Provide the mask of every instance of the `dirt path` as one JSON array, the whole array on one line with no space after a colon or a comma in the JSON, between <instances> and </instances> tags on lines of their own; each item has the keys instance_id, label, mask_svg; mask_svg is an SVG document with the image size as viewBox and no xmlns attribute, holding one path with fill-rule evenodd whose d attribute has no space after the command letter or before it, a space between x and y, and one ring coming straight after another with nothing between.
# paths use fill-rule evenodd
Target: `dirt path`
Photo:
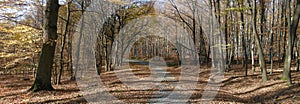
<instances>
[{"instance_id":1,"label":"dirt path","mask_svg":"<svg viewBox=\"0 0 300 104\"><path fill-rule=\"evenodd\" d=\"M249 70L250 75L247 77L243 77L243 70L239 69L239 66L233 70L226 72L222 85L216 97L213 102L216 103L222 102L223 103L229 102L238 103L259 103L263 102L276 103L300 103L300 88L299 81L300 76L299 72L293 72L294 82L298 83L291 86L287 86L284 82L280 80L281 73L280 70L275 70L274 74L269 76L269 80L266 84L261 82L260 72L251 73ZM85 103L87 102L79 91L79 90L75 81L69 81L65 77L61 85L54 85L55 91L43 91L35 93L27 92L33 82L34 78L30 76L30 80L23 80L29 78L22 75L0 75L0 103L75 103L73 102L81 103ZM157 102L157 99L162 98L167 96L174 91L175 86L171 84L177 81L180 74L181 68L168 68L165 72L165 77L159 86L157 86L150 90L138 90L129 88L125 85L119 80L114 72L110 72L101 74L102 81L106 84L109 89L109 92L116 97L121 100L128 103L138 102L145 103L153 103ZM203 68L199 74L199 79L197 82L197 87L195 91L190 98L188 102L195 103L199 103L201 100L201 96L209 78L210 70ZM131 71L135 73L135 75L141 78L145 78L150 75L151 70L144 68L139 68L139 69L124 71L125 74Z\"/></svg>"}]
</instances>

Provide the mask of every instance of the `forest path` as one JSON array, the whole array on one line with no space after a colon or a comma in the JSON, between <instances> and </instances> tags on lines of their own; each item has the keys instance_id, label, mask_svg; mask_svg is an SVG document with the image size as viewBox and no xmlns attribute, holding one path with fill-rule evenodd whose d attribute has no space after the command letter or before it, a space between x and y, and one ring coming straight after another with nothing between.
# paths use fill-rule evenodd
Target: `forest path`
<instances>
[{"instance_id":1,"label":"forest path","mask_svg":"<svg viewBox=\"0 0 300 104\"><path fill-rule=\"evenodd\" d=\"M293 71L294 80L295 84L291 86L287 86L281 79L281 72L274 71L273 75L269 75L269 81L266 83L262 83L260 72L250 73L248 77L243 77L244 71L238 67L234 67L230 72L226 72L224 76L225 76L222 82L223 84L219 90L218 93L212 103L259 103L263 102L272 103L276 102L279 103L300 103L300 86L299 82L300 74ZM160 103L158 102L166 103L169 99L162 99L167 97L171 98L174 102L184 102L184 100L178 99L174 100L171 93L179 92L173 89L178 85L173 83L177 83L181 72L181 68L168 67L165 69L154 69L159 75L163 75L162 79L155 79L159 81L148 80L148 82L140 81L141 85L147 85L144 83L152 83L152 85L158 84L157 86L153 86L149 89L135 89L123 83L116 74L118 71L124 74L133 73L133 75L142 79L147 79L147 77L151 76L151 70L144 67L147 66L131 66L132 70L119 70L103 73L101 75L102 82L106 85L110 94L122 101L128 103ZM76 81L70 81L68 75L64 75L61 85L53 85L56 90L54 91L43 91L35 93L27 92L33 83L34 79L31 75L27 76L22 74L13 75L3 74L0 77L0 103L87 103L87 102L78 88ZM192 96L190 97L188 102L193 103L200 103L204 89L210 76L210 72L209 68L202 68L197 81L196 89L185 91L188 94L192 93ZM128 82L137 83L129 79ZM130 79L131 75L126 77ZM31 80L24 80L28 78Z\"/></svg>"}]
</instances>

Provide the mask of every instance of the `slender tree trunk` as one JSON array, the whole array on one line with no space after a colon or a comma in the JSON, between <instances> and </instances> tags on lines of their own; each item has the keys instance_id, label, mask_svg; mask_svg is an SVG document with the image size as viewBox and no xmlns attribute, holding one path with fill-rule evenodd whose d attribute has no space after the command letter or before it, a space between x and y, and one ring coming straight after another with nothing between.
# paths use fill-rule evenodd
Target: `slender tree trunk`
<instances>
[{"instance_id":1,"label":"slender tree trunk","mask_svg":"<svg viewBox=\"0 0 300 104\"><path fill-rule=\"evenodd\" d=\"M255 51L254 53L255 47L255 41L254 37L255 39L255 34L253 30L251 40L251 61L252 59L251 63L252 69L252 73L256 72L255 71L255 60L254 55Z\"/></svg>"},{"instance_id":2,"label":"slender tree trunk","mask_svg":"<svg viewBox=\"0 0 300 104\"><path fill-rule=\"evenodd\" d=\"M64 58L63 60L64 56L64 49L66 45L66 40L69 27L70 14L70 10L69 6L71 2L68 2L67 7L67 18L66 23L65 30L64 34L62 38L63 38L62 41L62 46L60 52L60 68L58 77L57 84L58 84L62 83L59 81L61 81L61 77L63 73L64 65Z\"/></svg>"},{"instance_id":3,"label":"slender tree trunk","mask_svg":"<svg viewBox=\"0 0 300 104\"><path fill-rule=\"evenodd\" d=\"M264 42L264 38L263 37L265 33L265 21L266 23L265 18L265 4L264 0L259 0L260 8L261 8L260 13L261 18L260 19L260 41L262 49L264 49L264 44L265 46Z\"/></svg>"},{"instance_id":4,"label":"slender tree trunk","mask_svg":"<svg viewBox=\"0 0 300 104\"><path fill-rule=\"evenodd\" d=\"M299 19L300 13L300 0L297 0L297 6L294 13L293 20L291 21L290 22L291 18L291 13L290 0L289 1L287 4L288 10L289 11L288 16L288 29L289 34L288 41L287 43L288 47L286 51L285 59L284 68L282 79L288 81L288 84L292 84L291 75L291 56L293 52L294 43L296 38L297 38L296 35Z\"/></svg>"},{"instance_id":5,"label":"slender tree trunk","mask_svg":"<svg viewBox=\"0 0 300 104\"><path fill-rule=\"evenodd\" d=\"M97 74L100 75L102 67L102 41L101 43L102 39L101 35L98 35L96 45L96 51L95 56L96 60Z\"/></svg>"},{"instance_id":6,"label":"slender tree trunk","mask_svg":"<svg viewBox=\"0 0 300 104\"><path fill-rule=\"evenodd\" d=\"M76 59L76 64L75 62L76 66L74 67L76 67L73 73L72 74L71 80L75 80L77 75L77 72L78 70L81 66L79 63L81 53L80 55L81 42L83 41L83 30L85 26L85 22L84 24L85 20L84 12L85 10L85 4L84 0L81 2L81 17L82 15L81 21L81 25L79 26L81 26L79 31L79 35L80 35L78 40L79 40L76 49L77 47L77 52L75 53Z\"/></svg>"},{"instance_id":7,"label":"slender tree trunk","mask_svg":"<svg viewBox=\"0 0 300 104\"><path fill-rule=\"evenodd\" d=\"M281 24L280 28L281 26L280 31L280 33L278 41L279 41L278 50L278 68L280 68L280 65L282 61L282 57L285 56L281 54L281 46L284 46L282 47L285 48L285 39L283 39L284 43L283 41L283 45L280 44L282 44L282 38L285 33L286 33L285 26L285 21L286 23L285 19L286 21L285 17L286 13L285 0L283 0L281 6L282 4L281 15L282 13L281 18L281 22L280 26ZM283 29L281 28L284 27Z\"/></svg>"},{"instance_id":8,"label":"slender tree trunk","mask_svg":"<svg viewBox=\"0 0 300 104\"><path fill-rule=\"evenodd\" d=\"M228 45L228 32L229 28L228 23L228 11L227 14L226 12L224 17L225 19L224 23L225 31L224 29L225 40L225 44ZM231 47L228 47L226 51L226 61L225 59L226 67L224 68L228 69L229 67L229 53L230 49L229 48ZM227 1L228 3L227 3L225 8L227 8L229 6L229 1Z\"/></svg>"},{"instance_id":9,"label":"slender tree trunk","mask_svg":"<svg viewBox=\"0 0 300 104\"><path fill-rule=\"evenodd\" d=\"M296 57L295 55L296 61L296 71L299 72L299 51L298 53L299 47L298 49L299 41L297 39L295 43L296 43L295 46L296 44L295 49L296 47L295 51Z\"/></svg>"},{"instance_id":10,"label":"slender tree trunk","mask_svg":"<svg viewBox=\"0 0 300 104\"><path fill-rule=\"evenodd\" d=\"M270 73L272 76L273 72L273 51L274 37L274 32L273 28L274 28L275 14L275 0L272 2L273 6L272 13L271 28L271 36L270 40L271 38L270 47L269 54L269 58L271 65L271 69Z\"/></svg>"},{"instance_id":11,"label":"slender tree trunk","mask_svg":"<svg viewBox=\"0 0 300 104\"><path fill-rule=\"evenodd\" d=\"M247 71L248 73L248 60L247 51L245 39L245 31L244 33L245 28L244 17L243 11L240 11L241 26L241 30L242 38L241 36L242 40L242 43L243 47L242 45L244 54L244 59L245 63L244 61L245 69L245 76L249 75L248 74ZM243 6L244 1L242 0L240 4L239 5L241 9Z\"/></svg>"},{"instance_id":12,"label":"slender tree trunk","mask_svg":"<svg viewBox=\"0 0 300 104\"><path fill-rule=\"evenodd\" d=\"M230 52L229 57L228 61L229 59L228 66L230 68L232 64L232 62L234 59L234 54L235 50L234 43L234 35L232 31L234 31L235 26L234 28L234 26L230 26L230 32L229 30L230 34L229 32L230 36L229 34L230 38ZM233 14L230 10L229 13L230 11L230 19L232 22L233 18Z\"/></svg>"},{"instance_id":13,"label":"slender tree trunk","mask_svg":"<svg viewBox=\"0 0 300 104\"><path fill-rule=\"evenodd\" d=\"M105 71L110 71L109 62L109 56L108 49L109 51L108 46L109 48L108 43L108 39L109 38L105 37Z\"/></svg>"},{"instance_id":14,"label":"slender tree trunk","mask_svg":"<svg viewBox=\"0 0 300 104\"><path fill-rule=\"evenodd\" d=\"M37 72L35 81L34 82L32 86L29 90L34 91L32 92L43 90L52 90L54 89L51 84L51 71L53 67L54 60L54 56L56 44L56 41L58 37L57 34L57 24L59 7L58 0L47 0L46 8L45 12L44 33L45 39L43 45Z\"/></svg>"},{"instance_id":15,"label":"slender tree trunk","mask_svg":"<svg viewBox=\"0 0 300 104\"><path fill-rule=\"evenodd\" d=\"M287 17L288 11L287 13L287 9L290 7L286 6L290 4L288 3L291 3L285 0L283 0L283 4L282 5L284 6L283 10L284 8L284 14L283 12L284 16L283 21L284 19L283 25L284 29L283 34L283 52L281 58L281 62L285 62L286 48L287 48L286 45L287 45L286 42L286 36L288 35L287 30L288 32L287 28L288 30L288 18L290 17Z\"/></svg>"},{"instance_id":16,"label":"slender tree trunk","mask_svg":"<svg viewBox=\"0 0 300 104\"><path fill-rule=\"evenodd\" d=\"M210 43L210 48L208 49L212 51L210 51L211 56L212 66L214 69L216 67L215 63L215 59L214 48L212 45L214 45L215 42L214 41L215 37L213 33L213 26L214 28L213 23L214 22L216 21L213 21L213 18L210 18L209 22L210 21L209 27L210 31L209 34L211 35L209 41L210 39L209 45ZM209 0L210 2L210 10L211 8L210 15L211 17L215 17L213 15L213 10L212 12L213 8L213 1Z\"/></svg>"},{"instance_id":17,"label":"slender tree trunk","mask_svg":"<svg viewBox=\"0 0 300 104\"><path fill-rule=\"evenodd\" d=\"M236 61L237 63L235 64L239 64L240 48L239 50L239 37L240 39L239 34L239 25L237 24L235 24L235 34L236 44L236 48L235 46L236 50ZM238 16L237 12L236 14L235 12L235 17L237 17L238 17ZM238 18L237 19L237 20L233 20L235 21L239 21L238 20Z\"/></svg>"},{"instance_id":18,"label":"slender tree trunk","mask_svg":"<svg viewBox=\"0 0 300 104\"><path fill-rule=\"evenodd\" d=\"M253 24L253 34L255 34L254 37L255 35L254 39L255 37L255 43L256 43L259 56L260 67L262 71L262 78L265 83L267 80L267 72L265 62L264 55L262 51L261 43L260 42L259 37L256 30L256 1L253 1L253 19L252 17L253 21L252 20Z\"/></svg>"}]
</instances>

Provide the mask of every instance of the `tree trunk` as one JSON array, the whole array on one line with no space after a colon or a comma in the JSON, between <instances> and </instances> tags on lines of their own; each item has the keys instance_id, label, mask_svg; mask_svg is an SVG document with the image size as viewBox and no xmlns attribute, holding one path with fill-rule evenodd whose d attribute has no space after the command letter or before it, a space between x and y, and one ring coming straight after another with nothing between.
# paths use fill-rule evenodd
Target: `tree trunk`
<instances>
[{"instance_id":1,"label":"tree trunk","mask_svg":"<svg viewBox=\"0 0 300 104\"><path fill-rule=\"evenodd\" d=\"M272 76L273 72L273 51L274 37L274 29L273 31L274 26L275 14L275 1L271 2L273 3L272 15L271 26L271 40L270 45L269 56L269 60L271 64L271 69L270 73Z\"/></svg>"},{"instance_id":2,"label":"tree trunk","mask_svg":"<svg viewBox=\"0 0 300 104\"><path fill-rule=\"evenodd\" d=\"M101 40L102 42L102 37L100 35L97 37L96 48L96 53L95 54L96 60L97 74L100 75L102 67L102 55L103 51L102 48L103 47L102 44Z\"/></svg>"},{"instance_id":3,"label":"tree trunk","mask_svg":"<svg viewBox=\"0 0 300 104\"><path fill-rule=\"evenodd\" d=\"M257 44L257 49L259 56L260 67L262 72L262 78L265 83L267 80L267 72L264 58L264 54L263 54L261 45L256 29L256 1L253 1L253 19L252 17L253 21L252 20L253 24L253 34L256 34L254 35L256 46Z\"/></svg>"},{"instance_id":4,"label":"tree trunk","mask_svg":"<svg viewBox=\"0 0 300 104\"><path fill-rule=\"evenodd\" d=\"M290 21L291 17L290 2L287 3L287 6L289 10L287 11L289 11L288 16L288 29L289 35L287 45L288 45L288 49L286 51L284 66L284 69L282 78L283 80L287 80L288 82L288 84L292 84L291 75L291 57L293 50L294 43L296 38L296 34L299 20L300 12L300 0L297 0L297 6L295 10L294 17L293 15L293 19L294 20Z\"/></svg>"},{"instance_id":5,"label":"tree trunk","mask_svg":"<svg viewBox=\"0 0 300 104\"><path fill-rule=\"evenodd\" d=\"M70 15L70 10L69 6L71 2L68 2L67 7L67 17L65 31L63 37L62 35L63 40L62 38L62 44L60 52L60 68L58 77L57 84L58 84L62 83L59 81L61 81L61 77L63 73L64 65L64 51L66 44L67 33L70 31L68 31L69 27Z\"/></svg>"},{"instance_id":6,"label":"tree trunk","mask_svg":"<svg viewBox=\"0 0 300 104\"><path fill-rule=\"evenodd\" d=\"M76 63L75 61L75 69L73 73L70 74L72 74L71 79L71 80L75 80L77 75L78 70L81 66L79 63L81 52L80 54L81 50L80 52L81 48L81 43L83 40L83 32L85 25L85 15L84 17L85 5L86 5L84 1L85 0L81 1L81 11L80 9L81 13L81 17L82 16L81 20L81 24L80 27L81 25L79 32L79 37L78 41L79 40L76 48L77 52L75 54L76 58L75 56Z\"/></svg>"},{"instance_id":7,"label":"tree trunk","mask_svg":"<svg viewBox=\"0 0 300 104\"><path fill-rule=\"evenodd\" d=\"M242 40L242 46L243 44L242 48L243 46L244 58L244 62L243 62L245 66L245 76L247 76L248 72L247 74L248 70L248 55L247 57L248 53L247 55L247 50L245 38L245 30L244 32L245 28L244 17L243 11L240 11L240 13L241 17L240 15L241 23L241 30L242 38L241 36ZM241 9L243 7L243 3L243 2L239 4L241 5L239 5Z\"/></svg>"},{"instance_id":8,"label":"tree trunk","mask_svg":"<svg viewBox=\"0 0 300 104\"><path fill-rule=\"evenodd\" d=\"M40 59L36 76L36 78L32 86L29 90L34 91L32 92L43 90L52 90L54 89L51 84L51 69L52 71L54 60L53 62L55 50L57 37L57 27L58 13L59 7L58 0L47 0L46 8L45 13L44 32L45 40L43 44L42 51L40 58Z\"/></svg>"},{"instance_id":9,"label":"tree trunk","mask_svg":"<svg viewBox=\"0 0 300 104\"><path fill-rule=\"evenodd\" d=\"M296 71L299 72L299 60L298 56L299 58L299 52L298 51L299 47L298 49L299 41L297 39L295 43L297 44L295 44L296 46L295 45L296 50L295 51L296 65Z\"/></svg>"},{"instance_id":10,"label":"tree trunk","mask_svg":"<svg viewBox=\"0 0 300 104\"><path fill-rule=\"evenodd\" d=\"M224 23L225 31L224 29L225 40L225 44L228 45L228 33L229 29L228 22L228 13L225 13L224 18L225 18ZM228 69L229 67L229 51L231 50L227 49L226 50L226 60L225 61L226 65L225 69ZM229 7L229 3L228 1L225 8L228 8Z\"/></svg>"},{"instance_id":11,"label":"tree trunk","mask_svg":"<svg viewBox=\"0 0 300 104\"><path fill-rule=\"evenodd\" d=\"M256 72L255 71L255 62L254 55L255 45L255 41L254 37L255 39L255 34L253 30L252 34L253 34L251 38L251 61L252 69L252 73Z\"/></svg>"},{"instance_id":12,"label":"tree trunk","mask_svg":"<svg viewBox=\"0 0 300 104\"><path fill-rule=\"evenodd\" d=\"M110 61L109 56L110 58L109 53L109 48L108 50L109 47L108 42L109 42L107 37L105 37L105 43L106 41L105 46L105 71L110 71Z\"/></svg>"},{"instance_id":13,"label":"tree trunk","mask_svg":"<svg viewBox=\"0 0 300 104\"><path fill-rule=\"evenodd\" d=\"M213 23L214 22L213 19L214 18L210 18L209 22L210 20L209 30L210 28L209 32L210 30L209 35L210 33L209 46L210 46L209 50L211 50L210 53L211 54L212 68L215 68L216 67L215 62L215 55L214 51L215 53L213 45L216 43L214 42L215 36L213 34L213 26L214 28ZM210 15L212 17L213 17L213 10L212 12L213 8L213 1L209 0L210 4L210 10L211 8Z\"/></svg>"},{"instance_id":14,"label":"tree trunk","mask_svg":"<svg viewBox=\"0 0 300 104\"><path fill-rule=\"evenodd\" d=\"M283 45L280 44L282 44L282 38L285 33L286 33L285 28L283 30L280 28L280 36L279 34L278 45L278 68L280 68L280 63L281 65L283 55L282 55L281 51L281 47L283 46L284 49L285 47L284 43L285 44L283 41ZM281 15L282 13L280 21L281 19L280 23L281 22L280 26L281 25L280 27L286 27L285 26L285 19L286 11L285 7L286 9L285 4L285 0L283 0L281 6L282 4ZM283 38L284 41L286 39L284 38Z\"/></svg>"},{"instance_id":15,"label":"tree trunk","mask_svg":"<svg viewBox=\"0 0 300 104\"><path fill-rule=\"evenodd\" d=\"M259 2L261 10L260 11L260 17L261 15L260 22L260 41L262 49L266 48L263 46L265 45L264 42L263 38L264 39L263 37L265 33L265 22L266 24L265 17L265 1L263 0L258 0L261 2Z\"/></svg>"},{"instance_id":16,"label":"tree trunk","mask_svg":"<svg viewBox=\"0 0 300 104\"><path fill-rule=\"evenodd\" d=\"M68 34L68 70L69 70L71 74L70 75L70 79L72 79L73 73L73 66L72 51L72 37L70 31Z\"/></svg>"}]
</instances>

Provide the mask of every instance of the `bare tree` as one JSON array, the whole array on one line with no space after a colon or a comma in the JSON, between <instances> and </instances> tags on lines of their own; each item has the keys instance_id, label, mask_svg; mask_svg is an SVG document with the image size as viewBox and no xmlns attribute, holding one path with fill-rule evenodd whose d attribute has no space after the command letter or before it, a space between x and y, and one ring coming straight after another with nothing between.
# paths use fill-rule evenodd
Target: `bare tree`
<instances>
[{"instance_id":1,"label":"bare tree","mask_svg":"<svg viewBox=\"0 0 300 104\"><path fill-rule=\"evenodd\" d=\"M262 78L265 83L267 80L267 73L265 61L263 51L262 53L261 41L259 39L256 28L256 1L253 1L253 8L252 12L253 18L252 16L253 21L252 19L253 28L253 32L255 40L255 41L257 48L257 49L259 56L260 67L262 72Z\"/></svg>"},{"instance_id":2,"label":"bare tree","mask_svg":"<svg viewBox=\"0 0 300 104\"><path fill-rule=\"evenodd\" d=\"M289 33L287 45L288 45L288 50L287 48L286 53L284 65L284 69L282 79L287 80L288 84L292 84L291 75L291 58L293 51L294 44L295 42L297 29L299 20L300 12L300 0L297 0L297 7L296 7L292 21L290 20L291 18L291 13L290 0L289 0L287 4L288 10L289 8L288 12L289 10L288 17L288 31L289 29L288 33Z\"/></svg>"}]
</instances>

